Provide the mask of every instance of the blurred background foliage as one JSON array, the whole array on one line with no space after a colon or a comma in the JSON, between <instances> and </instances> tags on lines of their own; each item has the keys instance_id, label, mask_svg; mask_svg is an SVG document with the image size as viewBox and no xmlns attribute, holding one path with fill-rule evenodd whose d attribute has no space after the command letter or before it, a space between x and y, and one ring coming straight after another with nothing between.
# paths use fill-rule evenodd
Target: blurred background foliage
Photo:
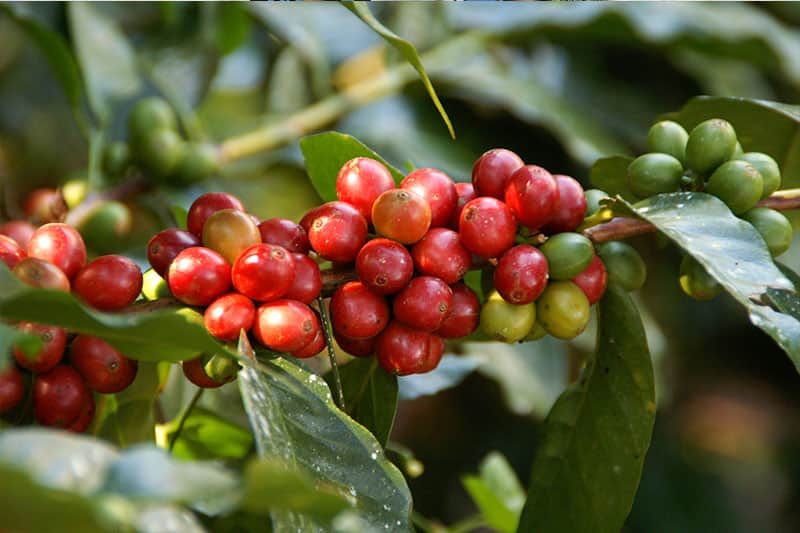
<instances>
[{"instance_id":1,"label":"blurred background foliage","mask_svg":"<svg viewBox=\"0 0 800 533\"><path fill-rule=\"evenodd\" d=\"M400 56L351 13L336 4L147 3L86 5L73 9L61 4L9 4L0 8L0 177L6 212L12 214L28 191L87 173L89 149L78 117L103 107L79 94L77 115L42 50L42 30L71 44L96 67L82 73L117 97L107 116L107 138L123 141L128 108L142 95L162 93L179 109L187 136L221 142L257 128L297 126L297 116L306 118L291 141L227 164L219 177L189 189L161 189L132 203L136 231L121 251L141 257L147 237L167 222L164 213L175 203L185 206L203 190L227 190L242 197L248 209L261 217L282 216L295 219L320 201L305 175L296 136L330 128L354 135L400 168L435 166L459 180L469 180L472 162L485 150L502 145L555 172L571 174L588 187L588 168L598 156L642 153L648 126L660 115L676 110L695 94L752 97L798 103L800 85L800 5L789 3L576 4L412 3L375 4L372 9L384 24L415 44L456 129L457 141L452 140L421 85ZM659 417L638 496L624 531L796 531L800 523L800 378L786 357L726 295L710 303L691 302L677 287L679 253L655 237L633 242L648 259L649 279L639 298L657 368ZM492 449L503 453L526 485L540 421L594 344L591 330L570 343L544 341L514 346L479 343L453 347L462 357L448 357L440 370L428 377L402 378L400 406L391 441L410 449L424 466L424 473L410 481L418 512L448 524L475 513L462 481ZM236 390L205 395L196 427L208 413L223 414L232 424L220 428L234 460L250 445ZM400 73L403 79L366 98L354 97L325 115L318 104ZM193 392L174 379L166 387L163 405L170 419ZM203 457L208 452L187 433L178 450L187 457ZM461 385L436 393L435 377L447 374ZM131 81L119 67L120 53L141 76ZM795 270L800 266L798 246L782 260ZM124 34L132 48L120 51L114 38Z\"/></svg>"}]
</instances>

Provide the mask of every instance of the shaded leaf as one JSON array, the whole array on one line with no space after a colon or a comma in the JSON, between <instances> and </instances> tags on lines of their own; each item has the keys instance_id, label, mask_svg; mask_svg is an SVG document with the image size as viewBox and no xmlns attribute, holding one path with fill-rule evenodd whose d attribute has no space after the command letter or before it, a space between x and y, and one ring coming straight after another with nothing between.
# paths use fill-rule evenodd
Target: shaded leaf
<instances>
[{"instance_id":1,"label":"shaded leaf","mask_svg":"<svg viewBox=\"0 0 800 533\"><path fill-rule=\"evenodd\" d=\"M35 354L41 348L42 340L37 336L33 336L22 332L13 327L0 322L0 373L6 368L6 366L12 359L12 348L17 347L27 354Z\"/></svg>"},{"instance_id":2,"label":"shaded leaf","mask_svg":"<svg viewBox=\"0 0 800 533\"><path fill-rule=\"evenodd\" d=\"M631 191L627 183L627 168L633 159L632 157L622 156L612 156L599 159L592 166L590 170L590 181L593 186L607 193L612 196L619 195L628 200L633 200L636 198Z\"/></svg>"},{"instance_id":3,"label":"shaded leaf","mask_svg":"<svg viewBox=\"0 0 800 533\"><path fill-rule=\"evenodd\" d=\"M216 5L216 10L215 24L216 22L215 34L217 45L222 54L228 54L234 51L240 46L246 42L250 34L251 26L251 20L247 12L246 4L235 2L224 2Z\"/></svg>"},{"instance_id":4,"label":"shaded leaf","mask_svg":"<svg viewBox=\"0 0 800 533\"><path fill-rule=\"evenodd\" d=\"M180 435L175 444L172 452L173 456L184 459L210 460L215 459L243 459L248 455L253 446L253 436L249 431L222 418L218 415L201 407L195 407L186 419ZM165 428L166 438L170 441L180 421L176 419Z\"/></svg>"},{"instance_id":5,"label":"shaded leaf","mask_svg":"<svg viewBox=\"0 0 800 533\"><path fill-rule=\"evenodd\" d=\"M155 421L154 416L154 405L160 391L160 379L157 363L144 361L138 364L137 374L132 384L120 393L102 397L99 405L104 405L102 412L98 412L95 433L123 448L136 443L152 441L154 436Z\"/></svg>"},{"instance_id":6,"label":"shaded leaf","mask_svg":"<svg viewBox=\"0 0 800 533\"><path fill-rule=\"evenodd\" d=\"M545 421L542 439L536 451L527 501L523 510L518 531L614 532L620 531L632 506L652 432L656 408L653 372L643 326L637 310L629 296L621 288L611 285L599 305L599 318L596 354L587 363L580 378L561 395Z\"/></svg>"},{"instance_id":7,"label":"shaded leaf","mask_svg":"<svg viewBox=\"0 0 800 533\"><path fill-rule=\"evenodd\" d=\"M490 452L479 466L479 476L470 475L462 477L462 482L488 524L492 527L504 533L512 533L516 530L520 513L525 502L525 492L511 467L503 455L498 452Z\"/></svg>"},{"instance_id":8,"label":"shaded leaf","mask_svg":"<svg viewBox=\"0 0 800 533\"><path fill-rule=\"evenodd\" d=\"M399 377L400 395L401 400L411 400L423 396L436 394L440 391L455 387L480 366L480 362L472 358L446 354L442 359L436 369L428 373Z\"/></svg>"}]
</instances>

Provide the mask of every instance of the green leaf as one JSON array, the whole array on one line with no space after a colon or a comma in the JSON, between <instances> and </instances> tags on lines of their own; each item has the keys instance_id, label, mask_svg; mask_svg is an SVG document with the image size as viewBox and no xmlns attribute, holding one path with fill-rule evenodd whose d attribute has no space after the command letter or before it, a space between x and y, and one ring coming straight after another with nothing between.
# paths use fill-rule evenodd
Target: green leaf
<instances>
[{"instance_id":1,"label":"green leaf","mask_svg":"<svg viewBox=\"0 0 800 533\"><path fill-rule=\"evenodd\" d=\"M368 429L384 447L387 443L396 412L398 399L398 380L396 376L388 374L378 367L377 358L357 358L339 368L340 375L347 409L351 417ZM333 389L331 372L326 375L329 386Z\"/></svg>"},{"instance_id":2,"label":"green leaf","mask_svg":"<svg viewBox=\"0 0 800 533\"><path fill-rule=\"evenodd\" d=\"M402 474L385 456L379 442L364 428L339 410L332 401L330 390L323 379L284 359L279 358L242 369L238 380L246 410L250 417L259 455L264 459L278 459L288 466L301 468L315 476L316 482L339 487L355 505L361 517L374 529L400 531L410 530L411 495ZM272 515L274 531L305 531L314 529L311 519L303 514L275 511ZM247 355L249 346L242 346L243 354Z\"/></svg>"},{"instance_id":3,"label":"green leaf","mask_svg":"<svg viewBox=\"0 0 800 533\"><path fill-rule=\"evenodd\" d=\"M122 31L115 22L90 3L72 3L67 6L71 33L76 54L81 67L89 101L93 111L102 124L109 120L112 107L115 103L135 95L141 86L133 49Z\"/></svg>"},{"instance_id":4,"label":"green leaf","mask_svg":"<svg viewBox=\"0 0 800 533\"><path fill-rule=\"evenodd\" d=\"M11 361L12 347L19 347L25 354L35 354L41 347L42 342L39 337L24 333L11 326L4 324L0 321L0 373L6 368L7 363Z\"/></svg>"},{"instance_id":5,"label":"green leaf","mask_svg":"<svg viewBox=\"0 0 800 533\"><path fill-rule=\"evenodd\" d=\"M505 533L512 533L516 530L520 513L525 502L525 492L514 472L503 455L498 452L490 452L480 465L479 470L480 476L469 475L462 478L462 482L488 524L499 531Z\"/></svg>"},{"instance_id":6,"label":"green leaf","mask_svg":"<svg viewBox=\"0 0 800 533\"><path fill-rule=\"evenodd\" d=\"M222 418L218 415L201 407L195 407L186 419L180 435L174 446L172 454L177 458L202 460L221 459L243 459L249 454L253 447L253 436L249 431ZM175 419L165 430L166 437L170 440L177 428L179 420Z\"/></svg>"},{"instance_id":7,"label":"green leaf","mask_svg":"<svg viewBox=\"0 0 800 533\"><path fill-rule=\"evenodd\" d=\"M300 147L303 153L306 168L312 183L322 199L326 202L336 200L336 178L341 167L348 161L356 157L367 157L375 159L387 166L398 184L404 177L403 173L390 165L381 157L352 136L336 132L326 132L304 137L300 141Z\"/></svg>"},{"instance_id":8,"label":"green leaf","mask_svg":"<svg viewBox=\"0 0 800 533\"><path fill-rule=\"evenodd\" d=\"M769 288L792 290L794 286L775 265L762 238L752 225L734 216L723 202L711 195L702 193L673 193L655 196L634 205L621 201L616 202L637 216L653 224L665 235L704 266L709 273L741 304L748 310L751 322L765 331L784 349L800 371L800 321L761 304L762 298Z\"/></svg>"},{"instance_id":9,"label":"green leaf","mask_svg":"<svg viewBox=\"0 0 800 533\"><path fill-rule=\"evenodd\" d=\"M247 41L251 30L251 21L247 13L246 4L234 2L225 2L216 5L215 30L215 36L219 50L223 55L228 54L234 51Z\"/></svg>"},{"instance_id":10,"label":"green leaf","mask_svg":"<svg viewBox=\"0 0 800 533\"><path fill-rule=\"evenodd\" d=\"M203 352L236 354L232 350L217 342L206 330L202 322L202 316L189 308L148 312L143 312L148 304L143 304L140 312L118 313L104 313L88 308L71 295L63 292L29 287L17 279L4 264L0 264L0 318L8 320L22 320L59 326L74 332L97 336L106 340L126 356L143 361L178 361L190 358Z\"/></svg>"},{"instance_id":11,"label":"green leaf","mask_svg":"<svg viewBox=\"0 0 800 533\"><path fill-rule=\"evenodd\" d=\"M616 533L620 531L631 508L638 485L646 452L650 442L656 409L653 372L643 326L637 310L629 296L621 288L611 285L599 305L597 346L595 356L589 360L578 382L568 388L556 402L545 421L542 439L536 451L527 501L523 510L518 531L527 532Z\"/></svg>"},{"instance_id":12,"label":"green leaf","mask_svg":"<svg viewBox=\"0 0 800 533\"><path fill-rule=\"evenodd\" d=\"M420 59L418 52L412 43L400 37L387 28L375 18L367 5L359 2L344 2L342 5L349 9L387 42L401 53L406 60L411 64L418 73L426 90L447 127L451 137L455 140L455 133L451 122L441 103Z\"/></svg>"},{"instance_id":13,"label":"green leaf","mask_svg":"<svg viewBox=\"0 0 800 533\"><path fill-rule=\"evenodd\" d=\"M151 442L154 437L155 422L154 417L154 405L160 391L160 378L158 370L158 363L144 361L139 363L136 377L131 385L120 393L101 397L100 404L106 406L97 416L101 418L95 422L96 426L95 433L123 448L135 443L146 442Z\"/></svg>"},{"instance_id":14,"label":"green leaf","mask_svg":"<svg viewBox=\"0 0 800 533\"><path fill-rule=\"evenodd\" d=\"M633 159L632 157L622 156L612 156L599 159L592 166L590 170L590 181L594 187L602 190L612 196L619 195L630 201L636 198L631 191L627 183L627 168Z\"/></svg>"}]
</instances>

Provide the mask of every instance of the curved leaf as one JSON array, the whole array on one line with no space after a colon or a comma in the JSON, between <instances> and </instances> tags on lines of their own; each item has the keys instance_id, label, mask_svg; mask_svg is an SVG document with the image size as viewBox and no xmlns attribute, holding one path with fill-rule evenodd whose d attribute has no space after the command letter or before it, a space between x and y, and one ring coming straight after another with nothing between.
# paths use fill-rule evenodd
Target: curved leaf
<instances>
[{"instance_id":1,"label":"curved leaf","mask_svg":"<svg viewBox=\"0 0 800 533\"><path fill-rule=\"evenodd\" d=\"M462 478L462 483L479 509L488 524L502 533L511 533L516 530L522 508L525 502L525 492L513 470L504 456L496 450L486 456L479 466L479 476L469 475Z\"/></svg>"},{"instance_id":2,"label":"curved leaf","mask_svg":"<svg viewBox=\"0 0 800 533\"><path fill-rule=\"evenodd\" d=\"M518 531L525 532L616 533L620 531L631 508L638 485L646 452L650 442L656 409L653 372L643 326L637 310L629 296L621 288L611 285L599 305L597 348L594 357L589 360L579 380L562 394L545 420L544 433L535 455L532 476Z\"/></svg>"}]
</instances>

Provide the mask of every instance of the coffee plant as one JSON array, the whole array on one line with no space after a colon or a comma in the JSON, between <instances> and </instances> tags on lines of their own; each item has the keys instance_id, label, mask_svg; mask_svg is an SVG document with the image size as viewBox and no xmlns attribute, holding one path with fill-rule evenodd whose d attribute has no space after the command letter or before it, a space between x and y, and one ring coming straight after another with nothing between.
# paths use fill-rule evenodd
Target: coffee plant
<instances>
[{"instance_id":1,"label":"coffee plant","mask_svg":"<svg viewBox=\"0 0 800 533\"><path fill-rule=\"evenodd\" d=\"M22 4L0 4L0 29L37 48L89 152L79 171L21 186L0 152L3 204L0 214L0 531L386 531L617 532L627 526L654 432L661 376L651 354L652 317L639 310L652 285L667 285L706 306L715 298L737 306L800 370L800 279L794 270L792 210L800 208L800 108L764 99L696 96L674 113L650 112L625 142L603 135L593 118L574 109L535 79L516 79L503 62L519 52L518 32L575 25L587 35L610 20L643 25L642 39L667 46L715 16L751 16L761 24L760 42L782 66L788 52L778 22L750 6L669 8L670 32L645 31L642 15L657 16L650 6L499 7L391 6L376 11L398 29L426 28L410 42L387 28L365 4L285 6L230 4L144 6L126 13L112 6L77 3L38 9ZM534 448L526 451L532 473L522 481L502 452L492 451L460 481L477 513L447 527L415 509L409 485L425 477L425 463L391 436L400 402L456 388L477 366L482 356L482 371L510 393L509 406L552 388ZM269 51L266 115L206 106L227 68L248 77L236 63L261 49ZM437 92L443 88L456 109L472 99L548 129L550 137L525 137L532 126L477 142L464 120L451 120ZM445 135L413 117L414 138L398 134L406 126L377 113L357 127L359 110L420 81L417 105L444 122ZM519 362L538 354L569 367L569 383L532 382ZM565 157L530 158L529 142L562 147ZM247 167L274 168L303 167L281 182ZM303 20L334 27L328 43L318 40ZM449 20L453 35L437 35L429 18ZM681 61L698 72L704 60L684 49ZM330 126L341 119L345 130L365 132L365 141ZM326 53L339 54L337 73L330 74ZM563 351L593 338L591 350ZM306 199L296 201L292 187L305 187ZM514 427L504 429L502 440L516 439Z\"/></svg>"}]
</instances>

